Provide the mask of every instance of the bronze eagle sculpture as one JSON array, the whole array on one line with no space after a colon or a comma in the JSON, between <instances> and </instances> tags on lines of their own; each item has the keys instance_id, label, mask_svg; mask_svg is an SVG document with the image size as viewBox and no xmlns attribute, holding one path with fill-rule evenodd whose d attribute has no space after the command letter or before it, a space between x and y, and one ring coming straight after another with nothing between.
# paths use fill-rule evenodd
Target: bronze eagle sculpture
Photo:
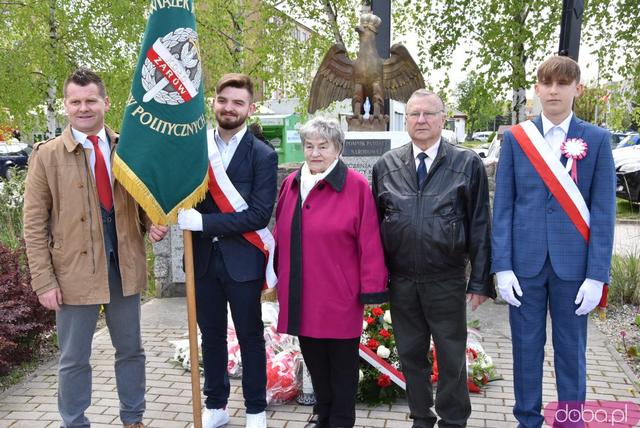
<instances>
[{"instance_id":1,"label":"bronze eagle sculpture","mask_svg":"<svg viewBox=\"0 0 640 428\"><path fill-rule=\"evenodd\" d=\"M360 24L356 28L360 42L358 55L355 61L350 60L344 45L339 43L332 46L325 56L313 80L308 109L310 114L329 105L334 101L340 101L351 97L354 117L361 118L363 102L368 97L373 107L372 117L378 118L383 114L384 98L390 98L406 103L414 91L425 87L422 74L406 48L400 44L393 45L390 50L390 58L385 60L380 57L375 44L375 36L381 21L379 17L370 13L366 13L360 16Z\"/></svg>"}]
</instances>

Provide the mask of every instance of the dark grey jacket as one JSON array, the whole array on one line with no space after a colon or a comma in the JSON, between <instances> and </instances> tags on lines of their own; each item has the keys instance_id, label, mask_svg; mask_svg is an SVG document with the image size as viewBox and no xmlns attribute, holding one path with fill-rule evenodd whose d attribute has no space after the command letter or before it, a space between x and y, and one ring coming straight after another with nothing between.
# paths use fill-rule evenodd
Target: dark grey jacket
<instances>
[{"instance_id":1,"label":"dark grey jacket","mask_svg":"<svg viewBox=\"0 0 640 428\"><path fill-rule=\"evenodd\" d=\"M431 166L423 189L418 188L415 162L411 143L385 153L374 165L372 176L372 184L381 223L381 231L387 266L391 275L425 280L463 278L468 260L472 263L467 291L495 298L495 289L490 275L491 243L490 212L487 175L481 159L471 150L457 147L442 140L435 160Z\"/></svg>"}]
</instances>

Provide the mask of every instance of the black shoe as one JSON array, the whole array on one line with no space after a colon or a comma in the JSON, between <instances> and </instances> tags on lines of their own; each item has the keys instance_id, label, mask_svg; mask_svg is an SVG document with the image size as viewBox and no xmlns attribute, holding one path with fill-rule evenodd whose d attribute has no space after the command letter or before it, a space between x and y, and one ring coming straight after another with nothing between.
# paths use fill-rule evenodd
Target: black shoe
<instances>
[{"instance_id":1,"label":"black shoe","mask_svg":"<svg viewBox=\"0 0 640 428\"><path fill-rule=\"evenodd\" d=\"M304 426L304 428L320 428L321 426L319 422L319 415L313 413L309 419L309 423Z\"/></svg>"}]
</instances>

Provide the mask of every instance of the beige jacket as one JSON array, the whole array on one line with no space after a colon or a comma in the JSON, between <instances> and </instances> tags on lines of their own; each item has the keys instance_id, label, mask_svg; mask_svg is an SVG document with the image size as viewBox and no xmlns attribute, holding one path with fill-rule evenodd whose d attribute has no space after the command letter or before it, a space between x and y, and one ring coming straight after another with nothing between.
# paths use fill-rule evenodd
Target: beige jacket
<instances>
[{"instance_id":1,"label":"beige jacket","mask_svg":"<svg viewBox=\"0 0 640 428\"><path fill-rule=\"evenodd\" d=\"M48 141L36 144L30 158L25 191L23 212L24 230L32 287L38 295L60 287L64 304L78 305L108 303L110 299L108 281L108 267L105 253L101 215L96 186L89 163L90 151L74 140L70 126L66 126L61 136ZM113 186L119 260L124 296L140 293L146 286L146 258L144 242L145 227L149 226L148 220L133 198L129 195L118 181ZM112 161L118 135L106 127L111 144L111 155Z\"/></svg>"}]
</instances>

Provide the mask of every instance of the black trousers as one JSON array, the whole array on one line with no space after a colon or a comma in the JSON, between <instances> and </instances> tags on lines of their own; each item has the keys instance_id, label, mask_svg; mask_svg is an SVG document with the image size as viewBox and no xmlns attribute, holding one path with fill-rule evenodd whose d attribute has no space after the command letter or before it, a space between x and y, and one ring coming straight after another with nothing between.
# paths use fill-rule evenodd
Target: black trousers
<instances>
[{"instance_id":1,"label":"black trousers","mask_svg":"<svg viewBox=\"0 0 640 428\"><path fill-rule=\"evenodd\" d=\"M437 418L431 409L434 403L431 381L432 363L427 359L432 335L436 347L439 375L435 404L435 408L440 420L438 424L440 428L465 427L467 420L471 413L471 408L467 384L466 359L466 282L464 278L437 281L417 282L410 279L392 276L390 284L390 306L396 343L400 359L402 371L406 379L407 395L411 418L419 425L428 428L434 428Z\"/></svg>"},{"instance_id":2,"label":"black trousers","mask_svg":"<svg viewBox=\"0 0 640 428\"><path fill-rule=\"evenodd\" d=\"M230 392L230 384L227 371L228 356L227 343L227 301L230 307L240 348L242 360L242 385L247 414L255 414L264 411L266 407L266 358L260 300L263 280L240 282L233 281L227 272L222 255L215 243L206 275L196 281L196 297L197 319L202 335L202 348L204 372L204 383L203 392L206 397L205 404L208 409L226 408Z\"/></svg>"},{"instance_id":3,"label":"black trousers","mask_svg":"<svg viewBox=\"0 0 640 428\"><path fill-rule=\"evenodd\" d=\"M303 357L310 374L316 399L314 411L319 417L320 426L324 428L353 427L355 423L355 404L358 384L359 370L359 359L358 350L359 338L347 339L320 339L300 336L299 340Z\"/></svg>"}]
</instances>

